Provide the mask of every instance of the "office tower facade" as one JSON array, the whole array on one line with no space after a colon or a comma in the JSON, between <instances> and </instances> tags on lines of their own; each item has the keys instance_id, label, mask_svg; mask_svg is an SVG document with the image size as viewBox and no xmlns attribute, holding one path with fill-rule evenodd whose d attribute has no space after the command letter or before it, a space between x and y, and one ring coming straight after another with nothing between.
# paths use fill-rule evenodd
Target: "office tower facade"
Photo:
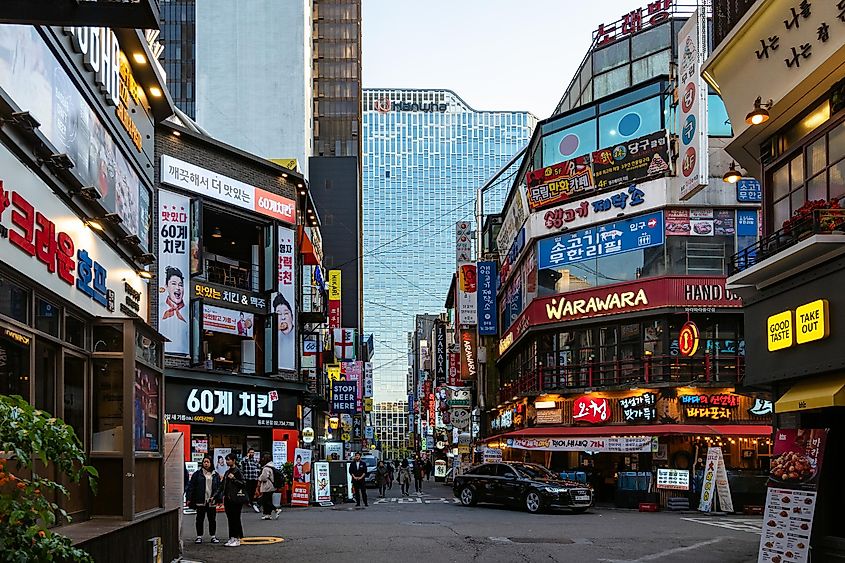
<instances>
[{"instance_id":1,"label":"office tower facade","mask_svg":"<svg viewBox=\"0 0 845 563\"><path fill-rule=\"evenodd\" d=\"M397 400L407 395L407 360L406 337L417 313L438 313L443 310L444 292L454 272L454 229L457 220L473 220L476 189L525 145L537 119L527 112L507 111L476 111L451 90L364 89L363 97L363 202L364 328L375 335L374 378L377 401Z\"/></svg>"},{"instance_id":2,"label":"office tower facade","mask_svg":"<svg viewBox=\"0 0 845 563\"><path fill-rule=\"evenodd\" d=\"M167 85L174 102L178 108L192 118L196 117L196 85L195 78L196 0L162 0L160 7L161 29L160 39L164 49L161 60L162 65L166 73Z\"/></svg>"}]
</instances>

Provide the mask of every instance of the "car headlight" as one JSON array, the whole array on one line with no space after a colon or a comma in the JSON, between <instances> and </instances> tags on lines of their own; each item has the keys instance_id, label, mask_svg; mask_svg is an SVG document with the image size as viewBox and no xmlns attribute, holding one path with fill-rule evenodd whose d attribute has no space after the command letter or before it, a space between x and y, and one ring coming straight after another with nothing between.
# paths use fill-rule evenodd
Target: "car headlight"
<instances>
[{"instance_id":1,"label":"car headlight","mask_svg":"<svg viewBox=\"0 0 845 563\"><path fill-rule=\"evenodd\" d=\"M547 492L556 494L566 492L567 489L559 487L551 486L545 486L543 489Z\"/></svg>"}]
</instances>

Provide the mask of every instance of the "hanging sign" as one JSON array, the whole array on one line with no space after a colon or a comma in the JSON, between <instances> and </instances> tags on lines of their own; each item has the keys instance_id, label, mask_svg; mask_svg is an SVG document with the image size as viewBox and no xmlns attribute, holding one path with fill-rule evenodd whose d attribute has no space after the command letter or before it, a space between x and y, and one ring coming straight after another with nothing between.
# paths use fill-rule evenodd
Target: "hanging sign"
<instances>
[{"instance_id":1,"label":"hanging sign","mask_svg":"<svg viewBox=\"0 0 845 563\"><path fill-rule=\"evenodd\" d=\"M679 352L681 356L688 357L694 356L698 349L700 337L699 329L695 323L691 321L687 321L681 328L679 336Z\"/></svg>"}]
</instances>

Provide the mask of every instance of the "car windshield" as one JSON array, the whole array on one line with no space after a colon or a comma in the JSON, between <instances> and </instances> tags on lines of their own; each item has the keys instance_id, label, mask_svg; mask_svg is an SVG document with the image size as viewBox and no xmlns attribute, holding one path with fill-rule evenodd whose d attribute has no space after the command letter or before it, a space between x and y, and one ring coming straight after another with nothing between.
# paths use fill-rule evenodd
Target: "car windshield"
<instances>
[{"instance_id":1,"label":"car windshield","mask_svg":"<svg viewBox=\"0 0 845 563\"><path fill-rule=\"evenodd\" d=\"M362 459L368 467L375 467L377 464L377 460L374 458L362 458Z\"/></svg>"},{"instance_id":2,"label":"car windshield","mask_svg":"<svg viewBox=\"0 0 845 563\"><path fill-rule=\"evenodd\" d=\"M514 467L522 476L531 479L556 479L559 477L542 466L531 464L526 464L515 466Z\"/></svg>"}]
</instances>

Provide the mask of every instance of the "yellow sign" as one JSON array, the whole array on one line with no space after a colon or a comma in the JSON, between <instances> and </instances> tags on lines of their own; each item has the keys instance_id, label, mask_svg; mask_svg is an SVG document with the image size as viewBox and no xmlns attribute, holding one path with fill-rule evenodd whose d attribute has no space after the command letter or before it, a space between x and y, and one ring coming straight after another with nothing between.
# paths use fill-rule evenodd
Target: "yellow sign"
<instances>
[{"instance_id":1,"label":"yellow sign","mask_svg":"<svg viewBox=\"0 0 845 563\"><path fill-rule=\"evenodd\" d=\"M340 420L337 416L333 416L329 418L329 423L330 427L332 430L336 430L339 426L340 422Z\"/></svg>"},{"instance_id":2,"label":"yellow sign","mask_svg":"<svg viewBox=\"0 0 845 563\"><path fill-rule=\"evenodd\" d=\"M466 444L459 444L458 447L458 453L461 454L467 454L471 452L471 448L470 445Z\"/></svg>"},{"instance_id":3,"label":"yellow sign","mask_svg":"<svg viewBox=\"0 0 845 563\"><path fill-rule=\"evenodd\" d=\"M26 345L30 344L30 337L26 336L22 334L8 329L4 329L4 334L13 340L21 344Z\"/></svg>"},{"instance_id":4,"label":"yellow sign","mask_svg":"<svg viewBox=\"0 0 845 563\"><path fill-rule=\"evenodd\" d=\"M791 347L793 344L793 320L791 311L787 311L768 317L767 324L768 351L775 351Z\"/></svg>"},{"instance_id":5,"label":"yellow sign","mask_svg":"<svg viewBox=\"0 0 845 563\"><path fill-rule=\"evenodd\" d=\"M349 441L351 438L351 436L349 432L343 432L341 435L341 439L344 441Z\"/></svg>"},{"instance_id":6,"label":"yellow sign","mask_svg":"<svg viewBox=\"0 0 845 563\"><path fill-rule=\"evenodd\" d=\"M119 73L120 79L120 85L119 89L120 97L120 102L116 104L116 114L121 124L130 136L139 153L143 150L143 137L137 126L134 122L131 115L130 101L134 101L136 105L141 106L141 101L138 93L139 87L135 80L126 56L121 52Z\"/></svg>"},{"instance_id":7,"label":"yellow sign","mask_svg":"<svg viewBox=\"0 0 845 563\"><path fill-rule=\"evenodd\" d=\"M328 299L331 301L341 301L341 270L329 270L328 275L328 282L329 286L328 291Z\"/></svg>"},{"instance_id":8,"label":"yellow sign","mask_svg":"<svg viewBox=\"0 0 845 563\"><path fill-rule=\"evenodd\" d=\"M293 158L283 158L279 159L270 159L270 161L276 164L293 171L298 171L298 160Z\"/></svg>"},{"instance_id":9,"label":"yellow sign","mask_svg":"<svg viewBox=\"0 0 845 563\"><path fill-rule=\"evenodd\" d=\"M336 364L332 365L327 365L327 373L329 381L339 381L341 378L341 369L339 365Z\"/></svg>"},{"instance_id":10,"label":"yellow sign","mask_svg":"<svg viewBox=\"0 0 845 563\"><path fill-rule=\"evenodd\" d=\"M363 404L364 412L372 412L373 408L373 398L371 397L365 397L363 400Z\"/></svg>"},{"instance_id":11,"label":"yellow sign","mask_svg":"<svg viewBox=\"0 0 845 563\"><path fill-rule=\"evenodd\" d=\"M828 300L821 299L801 306L796 309L795 324L795 339L797 344L802 344L813 341L823 339L829 336L829 327Z\"/></svg>"}]
</instances>

